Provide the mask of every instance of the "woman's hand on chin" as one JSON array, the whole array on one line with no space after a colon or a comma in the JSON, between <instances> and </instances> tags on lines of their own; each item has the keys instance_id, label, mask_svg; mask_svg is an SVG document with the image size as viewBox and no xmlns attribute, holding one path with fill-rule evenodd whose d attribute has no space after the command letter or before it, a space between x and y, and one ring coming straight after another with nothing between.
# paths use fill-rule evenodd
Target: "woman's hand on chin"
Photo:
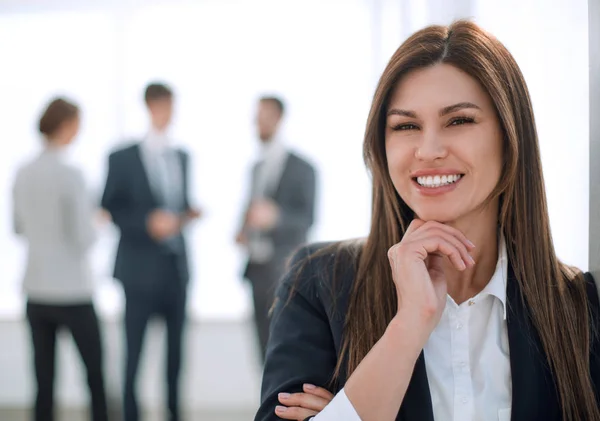
<instances>
[{"instance_id":1,"label":"woman's hand on chin","mask_svg":"<svg viewBox=\"0 0 600 421\"><path fill-rule=\"evenodd\" d=\"M448 259L457 270L462 271L473 266L475 262L470 254L474 246L461 232L450 226L434 221L425 222L419 219L415 219L410 224L401 242L389 248L388 256L398 297L398 314L423 332L423 345L439 321L446 303L447 285L443 265L444 256Z\"/></svg>"}]
</instances>

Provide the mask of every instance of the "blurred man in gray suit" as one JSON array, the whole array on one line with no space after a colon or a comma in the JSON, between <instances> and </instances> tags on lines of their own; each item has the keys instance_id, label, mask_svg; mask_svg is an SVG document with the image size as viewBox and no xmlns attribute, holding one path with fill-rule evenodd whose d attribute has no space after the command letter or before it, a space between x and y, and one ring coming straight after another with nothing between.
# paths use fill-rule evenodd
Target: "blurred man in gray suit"
<instances>
[{"instance_id":1,"label":"blurred man in gray suit","mask_svg":"<svg viewBox=\"0 0 600 421\"><path fill-rule=\"evenodd\" d=\"M250 199L244 214L242 226L236 238L237 243L246 247L249 260L243 276L252 284L256 329L263 359L265 354L269 330L268 312L273 300L278 281L283 274L287 257L298 247L306 241L308 231L313 224L315 203L316 175L312 165L294 153L287 149L277 132L284 113L284 103L277 97L262 97L259 102L257 121L258 134L262 145L261 159L253 167Z\"/></svg>"}]
</instances>

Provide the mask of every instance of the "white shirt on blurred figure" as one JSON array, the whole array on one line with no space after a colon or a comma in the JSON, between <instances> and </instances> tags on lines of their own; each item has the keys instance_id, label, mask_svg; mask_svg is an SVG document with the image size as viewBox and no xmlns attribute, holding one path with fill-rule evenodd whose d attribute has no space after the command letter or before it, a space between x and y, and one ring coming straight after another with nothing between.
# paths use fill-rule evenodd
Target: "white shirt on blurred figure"
<instances>
[{"instance_id":1,"label":"white shirt on blurred figure","mask_svg":"<svg viewBox=\"0 0 600 421\"><path fill-rule=\"evenodd\" d=\"M267 143L262 144L261 152L259 160L257 164L256 175L253 184L252 199L258 199L268 197L277 187L286 164L288 155L288 151L280 137L276 136Z\"/></svg>"},{"instance_id":2,"label":"white shirt on blurred figure","mask_svg":"<svg viewBox=\"0 0 600 421\"><path fill-rule=\"evenodd\" d=\"M177 149L172 146L171 138L167 133L157 131L152 128L141 144L142 156L145 169L152 190L154 194L167 208L171 207L175 209L179 208L183 195L183 177L181 163L179 158Z\"/></svg>"},{"instance_id":3,"label":"white shirt on blurred figure","mask_svg":"<svg viewBox=\"0 0 600 421\"><path fill-rule=\"evenodd\" d=\"M254 173L252 183L251 200L257 200L268 198L274 193L278 186L286 164L289 153L282 140L279 136L276 136L268 142L262 144L261 154ZM255 263L262 263L267 262L272 258L274 251L273 245L270 239L262 235L260 231L249 231L248 248L250 260Z\"/></svg>"}]
</instances>

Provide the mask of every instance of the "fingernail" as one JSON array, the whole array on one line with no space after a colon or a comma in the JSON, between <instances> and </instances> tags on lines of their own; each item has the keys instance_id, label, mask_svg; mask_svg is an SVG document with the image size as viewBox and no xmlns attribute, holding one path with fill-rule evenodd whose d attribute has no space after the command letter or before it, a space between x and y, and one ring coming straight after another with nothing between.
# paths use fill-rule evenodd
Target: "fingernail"
<instances>
[{"instance_id":1,"label":"fingernail","mask_svg":"<svg viewBox=\"0 0 600 421\"><path fill-rule=\"evenodd\" d=\"M290 396L290 394L288 393L279 393L278 397L282 399L288 399Z\"/></svg>"},{"instance_id":2,"label":"fingernail","mask_svg":"<svg viewBox=\"0 0 600 421\"><path fill-rule=\"evenodd\" d=\"M311 384L305 384L304 386L307 388L305 389L312 390L316 389L316 386Z\"/></svg>"},{"instance_id":3,"label":"fingernail","mask_svg":"<svg viewBox=\"0 0 600 421\"><path fill-rule=\"evenodd\" d=\"M278 412L286 412L288 408L284 406L276 406L275 410Z\"/></svg>"},{"instance_id":4,"label":"fingernail","mask_svg":"<svg viewBox=\"0 0 600 421\"><path fill-rule=\"evenodd\" d=\"M460 264L461 269L464 270L466 269L466 265L464 261L461 261Z\"/></svg>"},{"instance_id":5,"label":"fingernail","mask_svg":"<svg viewBox=\"0 0 600 421\"><path fill-rule=\"evenodd\" d=\"M473 265L475 264L475 261L471 255L469 253L469 256L470 260Z\"/></svg>"},{"instance_id":6,"label":"fingernail","mask_svg":"<svg viewBox=\"0 0 600 421\"><path fill-rule=\"evenodd\" d=\"M475 246L471 241L467 239L467 243L471 246L469 247L475 248Z\"/></svg>"}]
</instances>

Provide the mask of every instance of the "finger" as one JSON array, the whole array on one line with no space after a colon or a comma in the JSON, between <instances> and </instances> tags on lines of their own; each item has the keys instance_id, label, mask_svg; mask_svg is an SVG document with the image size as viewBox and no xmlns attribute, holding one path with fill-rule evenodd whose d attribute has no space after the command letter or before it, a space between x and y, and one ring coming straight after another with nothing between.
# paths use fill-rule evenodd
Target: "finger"
<instances>
[{"instance_id":1,"label":"finger","mask_svg":"<svg viewBox=\"0 0 600 421\"><path fill-rule=\"evenodd\" d=\"M415 231L425 224L425 221L424 221L417 218L412 220L404 234L404 236L410 235Z\"/></svg>"},{"instance_id":2,"label":"finger","mask_svg":"<svg viewBox=\"0 0 600 421\"><path fill-rule=\"evenodd\" d=\"M280 393L278 396L279 401L284 405L288 406L296 406L311 410L320 411L324 409L330 401L321 397L306 393L293 393L295 394Z\"/></svg>"},{"instance_id":3,"label":"finger","mask_svg":"<svg viewBox=\"0 0 600 421\"><path fill-rule=\"evenodd\" d=\"M411 242L418 242L430 237L438 237L442 238L456 247L460 253L462 259L465 263L467 267L475 266L475 262L464 243L459 240L456 236L452 235L438 227L436 227L423 232L423 234L415 234L416 238L411 238Z\"/></svg>"},{"instance_id":4,"label":"finger","mask_svg":"<svg viewBox=\"0 0 600 421\"><path fill-rule=\"evenodd\" d=\"M315 386L311 384L304 384L303 389L305 392L313 395L318 396L329 401L331 401L332 400L334 396L331 392L324 388Z\"/></svg>"},{"instance_id":5,"label":"finger","mask_svg":"<svg viewBox=\"0 0 600 421\"><path fill-rule=\"evenodd\" d=\"M453 244L442 237L436 237L430 237L420 242L415 243L417 253L425 260L429 254L441 254L447 256L450 261L458 271L464 271L467 267L467 263L463 258L458 248L453 245Z\"/></svg>"},{"instance_id":6,"label":"finger","mask_svg":"<svg viewBox=\"0 0 600 421\"><path fill-rule=\"evenodd\" d=\"M474 249L475 245L459 230L451 226L441 223L434 221L429 221L420 226L422 227L419 231L420 234L431 229L439 229L455 237L459 240L470 250Z\"/></svg>"},{"instance_id":7,"label":"finger","mask_svg":"<svg viewBox=\"0 0 600 421\"><path fill-rule=\"evenodd\" d=\"M415 258L424 261L430 255L446 255L450 261L457 270L461 271L465 270L467 266L461 255L460 251L451 243L439 236L432 236L402 244L402 246L394 250L394 255L390 259L393 271L397 272L401 270L407 258Z\"/></svg>"},{"instance_id":8,"label":"finger","mask_svg":"<svg viewBox=\"0 0 600 421\"><path fill-rule=\"evenodd\" d=\"M275 414L279 417L283 419L292 420L302 421L307 418L315 416L319 413L318 412L298 407L294 407L276 406L275 410Z\"/></svg>"},{"instance_id":9,"label":"finger","mask_svg":"<svg viewBox=\"0 0 600 421\"><path fill-rule=\"evenodd\" d=\"M430 254L440 254L448 257L457 270L463 271L467 268L475 265L474 260L464 245L455 237L441 230L434 231L428 230L421 233L415 233L412 238L404 240L400 243L393 246L388 250L388 257L391 266L395 272L399 271L404 263L402 258L405 253L412 253L416 252L419 259L424 261Z\"/></svg>"}]
</instances>

